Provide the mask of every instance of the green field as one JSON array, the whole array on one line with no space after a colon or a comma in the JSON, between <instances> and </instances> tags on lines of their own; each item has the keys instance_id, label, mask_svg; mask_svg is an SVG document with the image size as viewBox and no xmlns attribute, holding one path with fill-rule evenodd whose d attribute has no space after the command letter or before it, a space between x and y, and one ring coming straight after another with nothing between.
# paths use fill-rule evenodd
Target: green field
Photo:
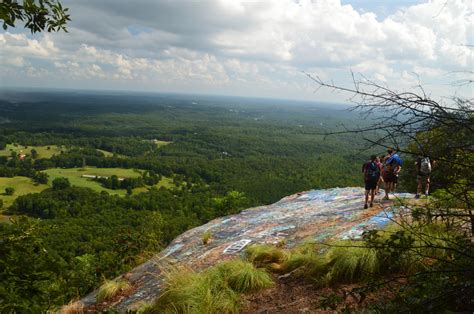
<instances>
[{"instance_id":1,"label":"green field","mask_svg":"<svg viewBox=\"0 0 474 314\"><path fill-rule=\"evenodd\" d=\"M105 157L113 157L114 154L111 152L105 150L97 149L96 150L104 154Z\"/></svg>"},{"instance_id":2,"label":"green field","mask_svg":"<svg viewBox=\"0 0 474 314\"><path fill-rule=\"evenodd\" d=\"M158 147L158 148L169 144L173 142L166 141L156 140L157 139L151 141Z\"/></svg>"},{"instance_id":3,"label":"green field","mask_svg":"<svg viewBox=\"0 0 474 314\"><path fill-rule=\"evenodd\" d=\"M99 183L91 179L81 177L84 175L110 176L115 175L121 178L129 178L141 176L141 171L136 169L112 168L102 168L87 167L83 168L65 168L67 169L58 168L50 169L43 171L48 174L50 182L58 177L67 177L72 185L82 187L87 187L99 192L102 191L106 191L113 194L124 196L127 192L124 190L113 190L102 187ZM161 181L154 186L158 188L162 187L169 188L173 186L172 178L163 177ZM134 193L146 192L148 188L146 187L140 187L133 190Z\"/></svg>"},{"instance_id":4,"label":"green field","mask_svg":"<svg viewBox=\"0 0 474 314\"><path fill-rule=\"evenodd\" d=\"M50 184L55 178L62 177L67 177L72 185L80 187L87 187L99 192L104 190L112 194L123 195L127 194L125 190L113 190L107 189L103 187L97 182L91 179L83 178L82 175L110 176L115 175L121 178L125 178L138 177L141 175L140 171L132 169L114 168L101 168L87 167L83 168L68 168L64 169L60 168L54 168L43 171L48 174Z\"/></svg>"},{"instance_id":5,"label":"green field","mask_svg":"<svg viewBox=\"0 0 474 314\"><path fill-rule=\"evenodd\" d=\"M167 177L162 177L162 179L156 184L152 187L154 187L158 189L161 187L170 188L176 187L175 186L172 179ZM136 188L132 191L135 193L147 192L150 187L138 187L140 188Z\"/></svg>"},{"instance_id":6,"label":"green field","mask_svg":"<svg viewBox=\"0 0 474 314\"><path fill-rule=\"evenodd\" d=\"M85 174L88 175L109 176L116 175L123 178L137 177L141 175L140 170L117 168L100 168L86 167L84 168L68 168L66 169L56 168L43 171L49 175L49 181L48 185L34 183L31 178L17 176L12 178L0 177L0 199L3 200L5 208L11 205L16 197L30 193L38 193L51 186L51 182L56 178L61 177L65 177L69 179L71 185L90 188L97 192L106 191L111 194L125 196L126 190L113 190L102 187L99 183L91 179L81 177ZM159 189L161 187L170 188L175 186L171 178L163 177L161 181L154 186ZM4 194L5 187L13 187L15 191L14 195L9 196ZM141 187L133 189L133 193L146 192L150 187Z\"/></svg>"},{"instance_id":7,"label":"green field","mask_svg":"<svg viewBox=\"0 0 474 314\"><path fill-rule=\"evenodd\" d=\"M114 152L113 154L112 152L100 149L95 149L98 151L104 154L105 157L112 157L114 156ZM116 154L115 153L116 157L121 158L127 158L127 156L120 154Z\"/></svg>"},{"instance_id":8,"label":"green field","mask_svg":"<svg viewBox=\"0 0 474 314\"><path fill-rule=\"evenodd\" d=\"M54 155L58 155L62 152L60 151L66 148L55 145L41 146L26 146L18 144L7 144L5 149L0 150L0 156L10 156L12 151L18 154L22 153L26 155L31 155L31 150L34 149L38 152L38 158L50 158Z\"/></svg>"},{"instance_id":9,"label":"green field","mask_svg":"<svg viewBox=\"0 0 474 314\"><path fill-rule=\"evenodd\" d=\"M2 199L4 203L4 208L5 208L11 205L16 197L30 193L35 193L40 192L49 187L47 185L34 183L31 178L25 177L15 176L17 177L8 178L4 177L0 177L0 199ZM4 192L6 187L11 187L15 189L15 193L12 195L5 195Z\"/></svg>"}]
</instances>

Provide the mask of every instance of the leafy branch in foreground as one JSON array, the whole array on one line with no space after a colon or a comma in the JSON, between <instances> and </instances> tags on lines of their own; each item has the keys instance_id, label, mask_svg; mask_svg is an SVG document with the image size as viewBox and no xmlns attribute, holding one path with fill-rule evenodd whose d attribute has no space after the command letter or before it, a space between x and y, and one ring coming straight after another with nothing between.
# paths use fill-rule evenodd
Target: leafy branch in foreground
<instances>
[{"instance_id":1,"label":"leafy branch in foreground","mask_svg":"<svg viewBox=\"0 0 474 314\"><path fill-rule=\"evenodd\" d=\"M70 16L68 13L68 8L64 8L58 0L24 0L21 4L15 0L2 0L0 3L0 18L3 22L3 29L6 30L10 27L15 27L15 23L19 20L25 23L25 28L30 29L31 33L40 32L46 30L49 32L56 32L62 30L67 32L66 25L69 20L70 22Z\"/></svg>"}]
</instances>

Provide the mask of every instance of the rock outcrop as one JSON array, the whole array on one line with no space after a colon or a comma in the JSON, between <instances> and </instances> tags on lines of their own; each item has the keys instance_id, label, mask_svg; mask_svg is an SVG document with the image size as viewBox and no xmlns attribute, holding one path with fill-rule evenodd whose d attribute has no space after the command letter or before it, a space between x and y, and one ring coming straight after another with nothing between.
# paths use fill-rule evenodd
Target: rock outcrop
<instances>
[{"instance_id":1,"label":"rock outcrop","mask_svg":"<svg viewBox=\"0 0 474 314\"><path fill-rule=\"evenodd\" d=\"M138 307L143 301L149 302L158 296L163 285L162 271L167 265L174 264L186 265L197 270L206 268L220 261L234 257L242 252L245 246L255 243L260 244L273 244L284 243L288 248L303 240L322 240L330 238L356 239L360 237L364 230L379 228L390 221L392 201L377 202L374 207L363 210L363 188L336 188L324 190L313 190L288 196L274 204L248 209L238 214L219 218L199 227L190 230L177 237L167 248L145 263L122 276L131 282L133 288L125 295L121 296L106 306L122 312ZM82 300L86 307L98 307L95 303L95 291ZM202 235L208 231L213 235L211 240L206 246L202 242ZM406 197L406 194L398 194L397 197Z\"/></svg>"}]
</instances>

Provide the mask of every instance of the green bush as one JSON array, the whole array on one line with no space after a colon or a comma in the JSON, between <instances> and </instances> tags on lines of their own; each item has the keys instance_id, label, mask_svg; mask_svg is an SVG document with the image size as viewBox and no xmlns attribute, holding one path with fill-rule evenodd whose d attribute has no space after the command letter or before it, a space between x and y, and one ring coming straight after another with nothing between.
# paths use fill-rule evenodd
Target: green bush
<instances>
[{"instance_id":1,"label":"green bush","mask_svg":"<svg viewBox=\"0 0 474 314\"><path fill-rule=\"evenodd\" d=\"M69 181L68 178L62 177L57 177L59 178L55 178L52 182L53 190L60 190L68 188L71 186Z\"/></svg>"}]
</instances>

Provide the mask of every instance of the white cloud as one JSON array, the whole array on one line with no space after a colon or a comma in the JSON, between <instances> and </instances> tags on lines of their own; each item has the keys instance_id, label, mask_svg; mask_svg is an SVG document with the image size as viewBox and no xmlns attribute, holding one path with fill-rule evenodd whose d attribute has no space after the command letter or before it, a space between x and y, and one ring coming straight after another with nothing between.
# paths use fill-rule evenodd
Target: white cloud
<instances>
[{"instance_id":1,"label":"white cloud","mask_svg":"<svg viewBox=\"0 0 474 314\"><path fill-rule=\"evenodd\" d=\"M0 34L0 64L8 70L0 72L3 77L17 71L28 73L31 78L59 74L66 80L80 84L83 79L96 80L99 86L108 85L113 87L114 82L125 82L131 88L162 88L185 92L192 87L193 91L234 93L244 95L250 90L253 95L316 98L310 91L311 84L300 71L316 72L321 76L345 81L353 70L397 88L405 88L415 82L415 73L431 82L447 79L446 73L453 70L472 70L473 62L472 49L464 45L473 41L473 10L470 0L435 0L404 8L381 20L373 13L357 10L349 5L341 5L339 0L300 1L286 0L262 0L258 1L218 0L200 2L158 1L145 0L138 2L105 0L101 1L84 0L80 2L65 1L71 8L72 20L68 33L32 35L7 31ZM19 85L22 81L19 74L15 79Z\"/></svg>"}]
</instances>

